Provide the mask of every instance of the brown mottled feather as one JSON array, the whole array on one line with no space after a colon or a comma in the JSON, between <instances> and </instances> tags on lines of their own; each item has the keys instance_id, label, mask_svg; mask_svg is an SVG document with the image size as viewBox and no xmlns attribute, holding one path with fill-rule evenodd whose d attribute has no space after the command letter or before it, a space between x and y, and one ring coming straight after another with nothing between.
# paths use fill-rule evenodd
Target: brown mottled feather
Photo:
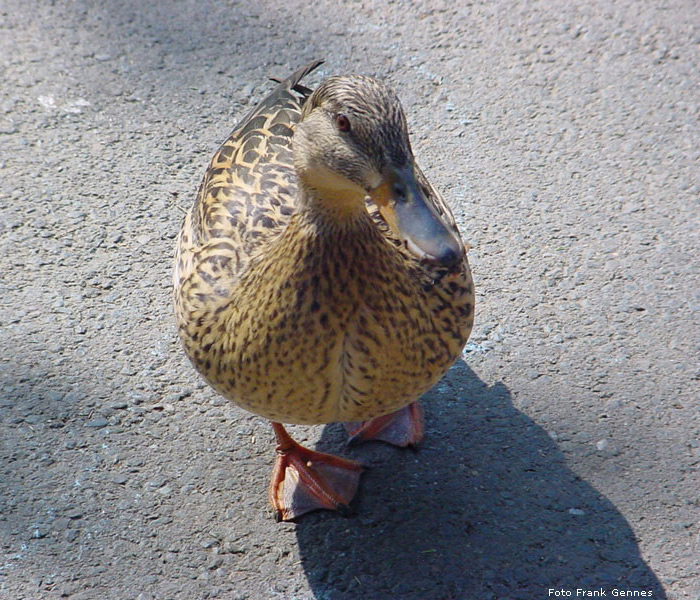
<instances>
[{"instance_id":1,"label":"brown mottled feather","mask_svg":"<svg viewBox=\"0 0 700 600\"><path fill-rule=\"evenodd\" d=\"M185 218L177 244L174 277L174 302L180 336L189 359L218 392L246 409L276 421L306 423L365 420L403 407L431 387L456 359L468 337L473 321L473 287L466 257L458 270L449 272L418 260L404 248L371 203L350 229L332 224L321 228L299 209L297 177L293 163L292 138L309 91L298 82L321 63L310 63L283 81L237 126L212 159L194 203ZM456 233L457 229L450 209L418 169L418 183Z\"/></svg>"}]
</instances>

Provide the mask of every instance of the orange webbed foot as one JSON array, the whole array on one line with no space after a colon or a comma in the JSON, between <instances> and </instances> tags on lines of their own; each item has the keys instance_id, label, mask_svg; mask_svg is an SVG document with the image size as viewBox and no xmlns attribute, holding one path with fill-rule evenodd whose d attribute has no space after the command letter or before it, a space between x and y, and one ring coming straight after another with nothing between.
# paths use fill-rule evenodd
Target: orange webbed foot
<instances>
[{"instance_id":1,"label":"orange webbed foot","mask_svg":"<svg viewBox=\"0 0 700 600\"><path fill-rule=\"evenodd\" d=\"M270 484L269 497L277 519L286 521L294 519L310 511L321 509L336 510L342 513L350 513L349 505L357 490L364 467L360 463L305 448L292 439L281 424L273 423L278 445L276 460Z\"/></svg>"},{"instance_id":2,"label":"orange webbed foot","mask_svg":"<svg viewBox=\"0 0 700 600\"><path fill-rule=\"evenodd\" d=\"M424 433L423 410L418 402L414 402L397 411L371 420L358 423L346 423L345 428L351 436L347 444L353 444L365 441L374 440L383 441L399 447L416 446L422 441Z\"/></svg>"}]
</instances>

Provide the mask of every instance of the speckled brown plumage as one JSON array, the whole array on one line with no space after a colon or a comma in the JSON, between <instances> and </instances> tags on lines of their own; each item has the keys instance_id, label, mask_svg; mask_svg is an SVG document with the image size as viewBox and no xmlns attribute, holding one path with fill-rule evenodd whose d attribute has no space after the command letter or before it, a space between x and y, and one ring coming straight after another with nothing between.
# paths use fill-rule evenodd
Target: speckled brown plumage
<instances>
[{"instance_id":1,"label":"speckled brown plumage","mask_svg":"<svg viewBox=\"0 0 700 600\"><path fill-rule=\"evenodd\" d=\"M456 267L444 268L413 256L370 202L360 210L350 210L341 217L299 182L295 163L307 147L293 149L293 137L299 121L317 106L337 102L352 114L355 125L366 129L361 155L383 160L407 161L412 159L403 113L392 92L374 80L360 77L329 78L311 97L298 81L318 64L311 63L284 81L236 127L211 161L194 204L186 216L177 244L174 279L175 310L181 341L194 366L218 392L243 408L275 421L309 424L369 419L404 407L430 388L458 357L473 324L474 293L466 256ZM450 210L416 167L416 180L441 216L457 231ZM347 165L349 179L365 165ZM332 163L342 175L347 161L339 159ZM355 104L350 108L343 95Z\"/></svg>"}]
</instances>

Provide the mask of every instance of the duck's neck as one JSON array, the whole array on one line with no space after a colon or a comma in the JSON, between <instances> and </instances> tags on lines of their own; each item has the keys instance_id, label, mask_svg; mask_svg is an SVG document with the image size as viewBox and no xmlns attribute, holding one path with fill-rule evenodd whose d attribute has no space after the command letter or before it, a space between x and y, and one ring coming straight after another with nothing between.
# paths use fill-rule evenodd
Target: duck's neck
<instances>
[{"instance_id":1,"label":"duck's neck","mask_svg":"<svg viewBox=\"0 0 700 600\"><path fill-rule=\"evenodd\" d=\"M305 220L316 223L325 229L334 230L346 230L357 226L362 222L366 222L368 217L365 205L364 194L355 187L351 188L327 188L323 186L323 182L316 182L313 187L307 184L302 180L299 187L298 206L298 211Z\"/></svg>"},{"instance_id":2,"label":"duck's neck","mask_svg":"<svg viewBox=\"0 0 700 600\"><path fill-rule=\"evenodd\" d=\"M312 315L321 307L338 322L337 331L353 312L369 287L377 287L384 274L395 270L391 248L363 205L353 209L334 209L331 204L311 194L302 197L286 228L278 236L271 239L264 252L257 257L231 290L231 297L226 299L230 309L220 316L227 330L243 332L245 328L261 331L281 318L295 324L303 315ZM248 306L258 307L253 315L239 309ZM246 324L243 320L254 317L256 322Z\"/></svg>"},{"instance_id":3,"label":"duck's neck","mask_svg":"<svg viewBox=\"0 0 700 600\"><path fill-rule=\"evenodd\" d=\"M331 200L319 194L317 190L305 188L300 191L297 209L286 229L274 242L267 257L280 280L317 275L326 280L332 273L334 283L339 289L361 276L368 280L380 264L388 271L393 267L389 265L394 259L392 249L368 212L363 198L357 195L353 198L336 196Z\"/></svg>"}]
</instances>

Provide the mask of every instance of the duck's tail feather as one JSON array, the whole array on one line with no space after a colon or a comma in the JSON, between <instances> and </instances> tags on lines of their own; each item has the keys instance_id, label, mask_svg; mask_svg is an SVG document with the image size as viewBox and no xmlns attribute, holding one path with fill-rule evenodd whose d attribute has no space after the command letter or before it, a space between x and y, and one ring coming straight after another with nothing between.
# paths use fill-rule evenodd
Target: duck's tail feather
<instances>
[{"instance_id":1,"label":"duck's tail feather","mask_svg":"<svg viewBox=\"0 0 700 600\"><path fill-rule=\"evenodd\" d=\"M284 80L282 80L272 77L269 79L283 86L302 94L306 98L314 91L299 83L303 78L325 62L324 60L315 60L301 67Z\"/></svg>"}]
</instances>

